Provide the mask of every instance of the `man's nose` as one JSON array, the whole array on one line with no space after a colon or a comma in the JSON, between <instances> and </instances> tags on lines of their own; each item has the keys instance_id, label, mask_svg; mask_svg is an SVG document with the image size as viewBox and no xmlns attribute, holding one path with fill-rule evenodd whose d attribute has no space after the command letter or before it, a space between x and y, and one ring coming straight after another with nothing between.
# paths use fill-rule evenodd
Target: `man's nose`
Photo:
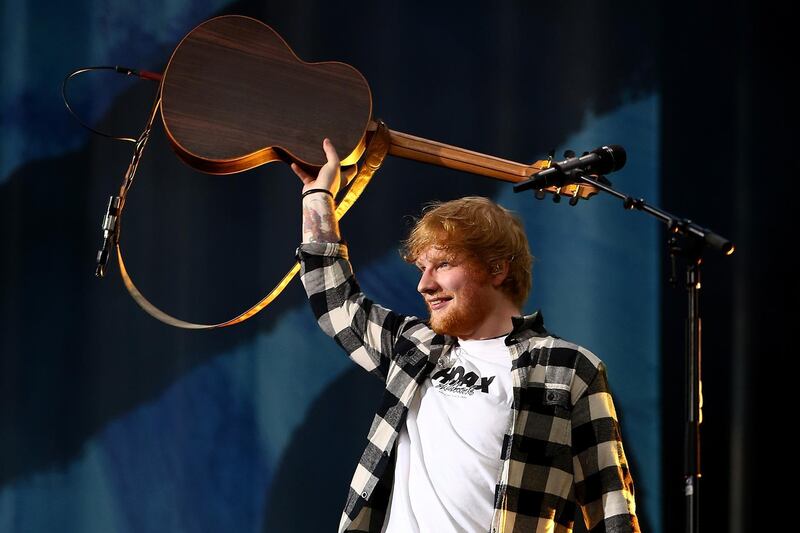
<instances>
[{"instance_id":1,"label":"man's nose","mask_svg":"<svg viewBox=\"0 0 800 533\"><path fill-rule=\"evenodd\" d=\"M437 291L439 287L435 280L427 269L422 272L418 285L417 289L419 293L424 294L428 294L433 293Z\"/></svg>"}]
</instances>

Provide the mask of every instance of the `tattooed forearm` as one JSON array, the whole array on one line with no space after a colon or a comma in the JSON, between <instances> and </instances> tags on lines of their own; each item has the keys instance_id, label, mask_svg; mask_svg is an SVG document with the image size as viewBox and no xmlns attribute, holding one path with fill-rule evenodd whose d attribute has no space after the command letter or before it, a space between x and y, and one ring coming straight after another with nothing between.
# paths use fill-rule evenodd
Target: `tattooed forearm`
<instances>
[{"instance_id":1,"label":"tattooed forearm","mask_svg":"<svg viewBox=\"0 0 800 533\"><path fill-rule=\"evenodd\" d=\"M335 217L333 200L328 194L311 194L303 198L303 242L339 242L341 238L339 231L338 222Z\"/></svg>"}]
</instances>

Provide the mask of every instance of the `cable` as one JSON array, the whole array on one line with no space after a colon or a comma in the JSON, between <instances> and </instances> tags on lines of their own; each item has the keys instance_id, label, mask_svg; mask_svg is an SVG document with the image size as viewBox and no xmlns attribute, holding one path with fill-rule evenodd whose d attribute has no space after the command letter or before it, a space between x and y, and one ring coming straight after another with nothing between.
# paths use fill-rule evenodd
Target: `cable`
<instances>
[{"instance_id":1,"label":"cable","mask_svg":"<svg viewBox=\"0 0 800 533\"><path fill-rule=\"evenodd\" d=\"M69 103L66 93L67 84L70 79L80 74L87 72L101 70L112 70L120 74L131 76L135 76L153 81L161 81L161 74L143 70L139 71L125 67L119 66L94 66L81 68L74 71L69 74L63 79L61 90L62 98L67 109L80 125L98 135L115 140L136 144L139 140L128 137L121 137L108 134L100 131L83 122L79 116L74 112Z\"/></svg>"}]
</instances>

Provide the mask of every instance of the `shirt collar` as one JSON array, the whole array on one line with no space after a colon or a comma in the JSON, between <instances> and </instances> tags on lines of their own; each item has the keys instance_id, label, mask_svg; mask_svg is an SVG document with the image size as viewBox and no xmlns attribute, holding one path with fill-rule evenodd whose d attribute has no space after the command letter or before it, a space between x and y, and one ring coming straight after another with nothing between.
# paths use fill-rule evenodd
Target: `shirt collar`
<instances>
[{"instance_id":1,"label":"shirt collar","mask_svg":"<svg viewBox=\"0 0 800 533\"><path fill-rule=\"evenodd\" d=\"M535 336L547 336L548 334L544 326L543 320L543 316L540 310L538 310L531 315L512 317L512 322L513 328L506 341L508 345L523 341Z\"/></svg>"}]
</instances>

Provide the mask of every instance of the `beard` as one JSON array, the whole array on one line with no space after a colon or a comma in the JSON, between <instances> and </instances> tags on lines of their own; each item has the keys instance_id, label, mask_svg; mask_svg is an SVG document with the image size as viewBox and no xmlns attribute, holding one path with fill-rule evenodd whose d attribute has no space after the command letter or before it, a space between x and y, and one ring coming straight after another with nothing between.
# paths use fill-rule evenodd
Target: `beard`
<instances>
[{"instance_id":1,"label":"beard","mask_svg":"<svg viewBox=\"0 0 800 533\"><path fill-rule=\"evenodd\" d=\"M453 297L445 309L433 312L428 304L430 316L429 324L435 333L456 337L466 337L472 334L487 318L491 310L491 304L486 295L481 293L477 285L461 288L455 295L446 295Z\"/></svg>"}]
</instances>

